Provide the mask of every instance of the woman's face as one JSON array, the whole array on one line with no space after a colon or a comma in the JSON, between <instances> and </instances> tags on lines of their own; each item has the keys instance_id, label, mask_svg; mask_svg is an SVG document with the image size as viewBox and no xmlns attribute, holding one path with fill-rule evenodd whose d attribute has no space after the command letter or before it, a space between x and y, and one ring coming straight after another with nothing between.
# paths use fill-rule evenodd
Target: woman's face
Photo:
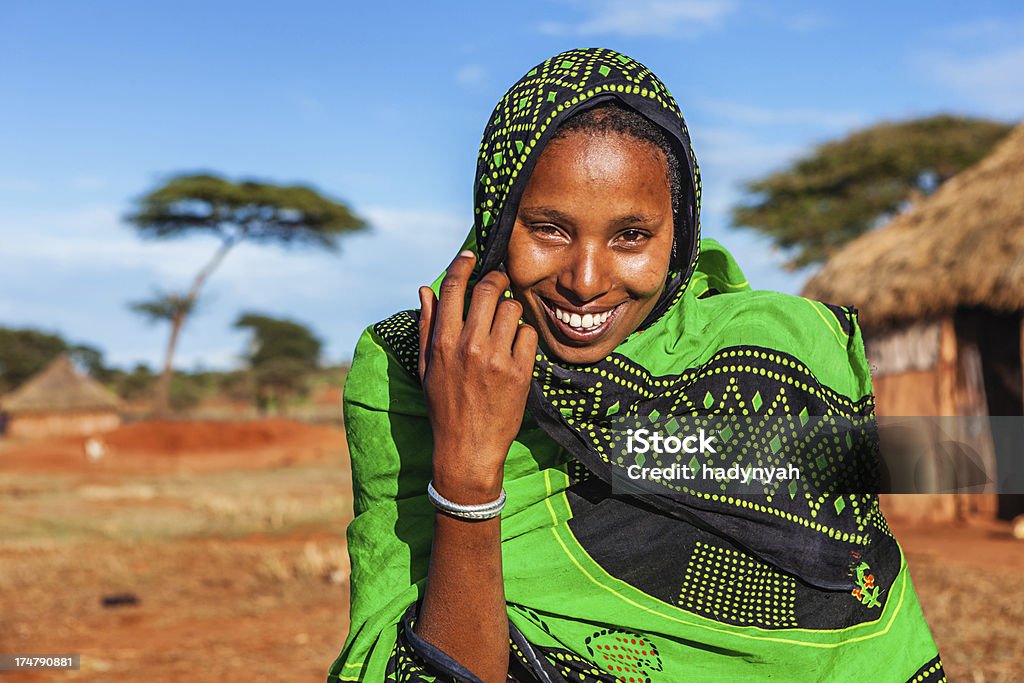
<instances>
[{"instance_id":1,"label":"woman's face","mask_svg":"<svg viewBox=\"0 0 1024 683\"><path fill-rule=\"evenodd\" d=\"M656 303L667 281L673 238L673 213L665 156L655 145L618 133L572 132L549 143L541 154L522 196L508 249L506 267L513 294L524 306L524 318L538 330L541 344L548 353L568 363L594 363L604 358L642 323Z\"/></svg>"}]
</instances>

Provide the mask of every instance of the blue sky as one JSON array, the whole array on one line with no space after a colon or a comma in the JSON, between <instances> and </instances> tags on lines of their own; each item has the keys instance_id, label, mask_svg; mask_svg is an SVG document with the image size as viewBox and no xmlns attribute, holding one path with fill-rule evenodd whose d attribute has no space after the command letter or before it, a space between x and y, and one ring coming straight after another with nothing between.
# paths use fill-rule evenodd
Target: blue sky
<instances>
[{"instance_id":1,"label":"blue sky","mask_svg":"<svg viewBox=\"0 0 1024 683\"><path fill-rule=\"evenodd\" d=\"M346 239L338 255L242 245L210 279L197 315L188 323L179 346L178 367L233 368L245 344L244 333L230 328L240 310L253 310L304 322L324 340L326 361L348 359L361 329L399 309L417 306L416 289L444 269L470 227L474 157L488 114L505 89L537 62L569 47L605 45L645 62L672 90L687 119L704 175L704 235L717 238L733 251L754 287L797 293L807 274L783 272L780 256L755 234L730 228L727 208L741 197L739 183L785 165L817 144L876 121L950 112L1016 121L1024 117L1024 4L1003 2L757 2L742 0L552 0L509 3L242 2L8 2L0 9L0 325L40 327L101 348L112 364L160 363L167 330L149 326L124 305L157 289L183 289L217 246L202 236L174 242L141 242L120 219L135 198L176 172L201 170L284 183L301 181L348 202L374 225L371 232Z\"/></svg>"}]
</instances>

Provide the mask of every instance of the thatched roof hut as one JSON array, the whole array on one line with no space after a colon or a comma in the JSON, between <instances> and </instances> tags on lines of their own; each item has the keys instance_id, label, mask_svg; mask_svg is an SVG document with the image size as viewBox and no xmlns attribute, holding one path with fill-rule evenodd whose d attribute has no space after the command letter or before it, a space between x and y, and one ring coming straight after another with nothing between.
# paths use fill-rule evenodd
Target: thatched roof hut
<instances>
[{"instance_id":1,"label":"thatched roof hut","mask_svg":"<svg viewBox=\"0 0 1024 683\"><path fill-rule=\"evenodd\" d=\"M968 418L945 423L954 425L946 436L975 450L991 480L997 482L1001 469L1020 469L1020 439L1006 431L977 427L996 424L988 417L1024 415L1024 314L1024 123L1013 130L988 157L944 183L939 189L881 228L864 234L844 247L805 285L804 296L840 304L852 304L859 309L866 349L871 364L878 416L950 416ZM997 501L960 495L908 497L900 511L942 520L991 509ZM998 514L1007 519L1024 512L1023 497L999 496Z\"/></svg>"},{"instance_id":2,"label":"thatched roof hut","mask_svg":"<svg viewBox=\"0 0 1024 683\"><path fill-rule=\"evenodd\" d=\"M936 192L879 229L865 234L848 244L806 283L804 296L837 303L851 303L860 307L860 320L864 326L878 329L904 321L942 316L961 306L982 306L995 311L1012 312L1024 310L1024 123L1012 131L988 157L941 185Z\"/></svg>"},{"instance_id":3,"label":"thatched roof hut","mask_svg":"<svg viewBox=\"0 0 1024 683\"><path fill-rule=\"evenodd\" d=\"M120 423L121 400L93 378L80 374L65 353L55 359L45 368L15 390L0 399L0 410L7 416L6 436L48 436L62 434L91 434L116 428Z\"/></svg>"}]
</instances>

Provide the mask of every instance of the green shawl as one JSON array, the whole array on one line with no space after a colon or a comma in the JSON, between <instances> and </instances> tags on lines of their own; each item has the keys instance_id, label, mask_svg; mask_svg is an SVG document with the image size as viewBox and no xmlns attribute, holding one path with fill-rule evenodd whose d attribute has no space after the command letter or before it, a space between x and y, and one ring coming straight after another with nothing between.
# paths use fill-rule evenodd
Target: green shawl
<instances>
[{"instance_id":1,"label":"green shawl","mask_svg":"<svg viewBox=\"0 0 1024 683\"><path fill-rule=\"evenodd\" d=\"M505 464L502 551L512 656L540 680L607 681L759 680L945 680L934 641L923 619L901 550L889 532L867 477L858 477L874 447L872 387L855 310L750 288L731 255L717 242L699 237L700 175L679 109L663 84L640 63L607 49L562 52L528 72L501 100L486 128L477 171L475 226L465 245L478 253L479 275L501 265L524 180L557 124L578 110L614 96L669 131L689 173L688 204L676 215L676 253L666 290L651 316L607 358L593 365L569 366L538 352L527 413ZM434 511L424 491L432 473L430 428L417 371L417 311L404 311L366 329L358 343L345 387L344 417L352 464L355 518L347 532L352 569L350 633L328 680L454 680L409 642L408 630L426 582ZM617 480L635 460L621 449L622 417L649 419L660 425L669 417L734 416L746 424L743 440L733 439L728 459L742 466L796 461L806 477L759 486L756 492L688 486L630 496L615 488ZM788 416L806 427L856 423L861 429L818 434L811 447L780 426Z\"/></svg>"}]
</instances>

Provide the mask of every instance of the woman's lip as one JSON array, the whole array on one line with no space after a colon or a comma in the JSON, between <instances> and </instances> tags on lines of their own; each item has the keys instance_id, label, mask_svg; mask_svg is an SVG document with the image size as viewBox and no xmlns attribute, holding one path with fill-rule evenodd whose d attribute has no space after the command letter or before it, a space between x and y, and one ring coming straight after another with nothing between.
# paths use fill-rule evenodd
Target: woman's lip
<instances>
[{"instance_id":1,"label":"woman's lip","mask_svg":"<svg viewBox=\"0 0 1024 683\"><path fill-rule=\"evenodd\" d=\"M605 334L619 314L624 302L600 312L609 312L608 318L601 325L588 330L577 329L572 327L558 318L553 306L542 297L538 297L554 328L570 341L581 343L589 343L595 341Z\"/></svg>"}]
</instances>

